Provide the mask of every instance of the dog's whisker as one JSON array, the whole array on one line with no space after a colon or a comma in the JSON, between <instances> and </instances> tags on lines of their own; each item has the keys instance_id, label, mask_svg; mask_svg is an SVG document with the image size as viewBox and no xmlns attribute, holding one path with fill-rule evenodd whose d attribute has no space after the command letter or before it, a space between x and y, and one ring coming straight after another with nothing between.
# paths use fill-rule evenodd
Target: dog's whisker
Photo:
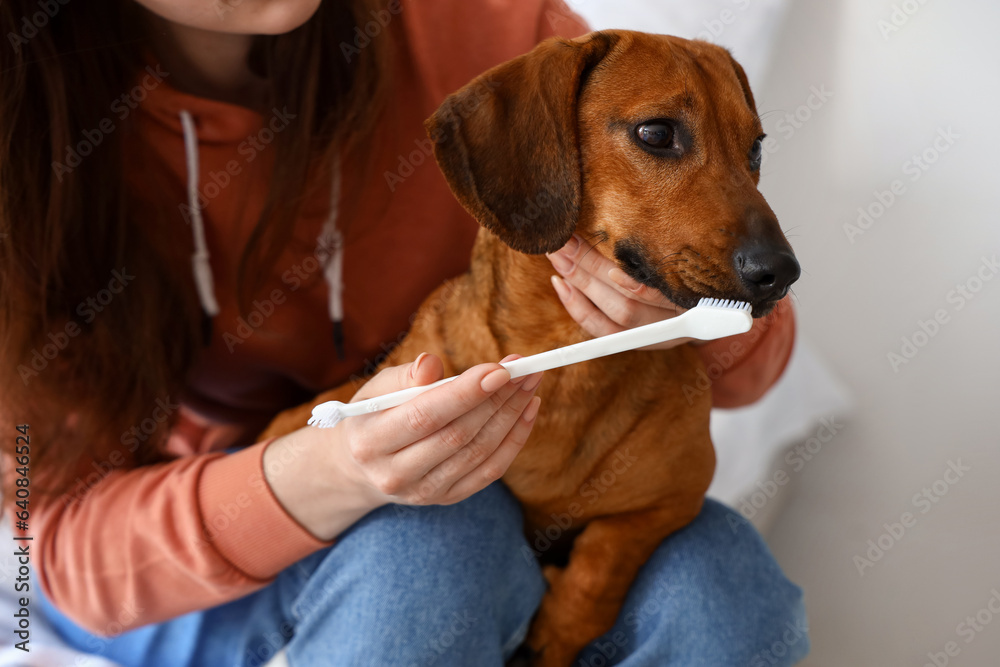
<instances>
[{"instance_id":1,"label":"dog's whisker","mask_svg":"<svg viewBox=\"0 0 1000 667\"><path fill-rule=\"evenodd\" d=\"M596 243L591 245L591 246L584 254L581 258L581 260L584 258L599 245L607 241L608 237L606 236L601 240Z\"/></svg>"},{"instance_id":2,"label":"dog's whisker","mask_svg":"<svg viewBox=\"0 0 1000 667\"><path fill-rule=\"evenodd\" d=\"M599 230L588 236L582 238L590 243L590 240L597 237L601 237L601 243L609 238L607 232Z\"/></svg>"}]
</instances>

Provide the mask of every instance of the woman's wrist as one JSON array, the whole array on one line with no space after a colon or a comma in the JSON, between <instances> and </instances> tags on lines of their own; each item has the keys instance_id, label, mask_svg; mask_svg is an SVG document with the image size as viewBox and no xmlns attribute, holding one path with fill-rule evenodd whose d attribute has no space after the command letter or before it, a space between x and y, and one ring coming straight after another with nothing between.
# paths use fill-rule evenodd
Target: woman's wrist
<instances>
[{"instance_id":1,"label":"woman's wrist","mask_svg":"<svg viewBox=\"0 0 1000 667\"><path fill-rule=\"evenodd\" d=\"M320 429L307 427L276 439L265 450L263 460L265 477L275 496L290 515L312 534L321 540L331 540L384 502L347 470L348 466L337 454L342 448L333 440L340 435L335 429Z\"/></svg>"}]
</instances>

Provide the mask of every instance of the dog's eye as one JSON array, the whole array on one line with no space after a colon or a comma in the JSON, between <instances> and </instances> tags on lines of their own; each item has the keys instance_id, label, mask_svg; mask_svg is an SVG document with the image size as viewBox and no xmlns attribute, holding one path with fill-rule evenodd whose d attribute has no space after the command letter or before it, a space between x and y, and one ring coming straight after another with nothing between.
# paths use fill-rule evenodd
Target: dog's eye
<instances>
[{"instance_id":1,"label":"dog's eye","mask_svg":"<svg viewBox=\"0 0 1000 667\"><path fill-rule=\"evenodd\" d=\"M636 129L636 134L639 139L646 144L655 148L668 149L673 147L674 143L674 129L671 124L661 121L655 121L639 125Z\"/></svg>"},{"instance_id":2,"label":"dog's eye","mask_svg":"<svg viewBox=\"0 0 1000 667\"><path fill-rule=\"evenodd\" d=\"M759 170L761 166L763 154L762 144L764 137L762 136L754 141L748 156L751 170L755 172Z\"/></svg>"}]
</instances>

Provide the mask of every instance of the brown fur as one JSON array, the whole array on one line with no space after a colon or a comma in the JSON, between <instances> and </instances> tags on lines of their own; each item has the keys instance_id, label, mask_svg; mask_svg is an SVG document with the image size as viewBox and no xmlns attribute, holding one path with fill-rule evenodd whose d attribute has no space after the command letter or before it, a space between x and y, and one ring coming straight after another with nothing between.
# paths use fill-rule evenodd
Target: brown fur
<instances>
[{"instance_id":1,"label":"brown fur","mask_svg":"<svg viewBox=\"0 0 1000 667\"><path fill-rule=\"evenodd\" d=\"M470 272L442 286L423 304L412 331L384 364L409 363L425 350L443 358L446 376L514 352L525 356L588 339L561 304L548 281L554 270L540 253L556 250L576 231L640 282L660 289L679 305L690 306L701 296L749 300L731 260L737 245L751 236L787 248L774 216L756 188L758 174L747 166L747 150L762 132L745 76L726 51L710 44L614 30L569 41L549 39L530 53L484 74L494 87L493 96L463 117L456 112L470 86L452 96L427 123L437 141L436 157L458 198L484 226L475 244ZM545 569L550 586L527 639L538 665L568 665L585 645L611 627L638 570L666 536L690 522L699 512L716 464L708 427L711 396L703 395L690 404L681 393L684 384L694 385L702 361L692 346L660 351L634 351L547 372L539 391L543 405L529 440L503 479L524 506L528 537L556 525L564 538L575 537L567 567ZM636 147L629 132L638 123L656 117L682 120L691 150L679 159L663 159ZM302 427L316 401L349 400L355 388L344 386L279 416L264 435L279 435ZM754 303L754 315L766 313L774 302ZM575 519L569 530L560 525L568 514Z\"/></svg>"}]
</instances>

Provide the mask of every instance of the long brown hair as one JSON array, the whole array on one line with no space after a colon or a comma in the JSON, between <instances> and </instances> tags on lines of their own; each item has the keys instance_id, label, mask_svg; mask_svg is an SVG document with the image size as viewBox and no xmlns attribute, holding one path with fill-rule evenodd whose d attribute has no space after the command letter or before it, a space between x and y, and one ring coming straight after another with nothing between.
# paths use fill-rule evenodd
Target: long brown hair
<instances>
[{"instance_id":1,"label":"long brown hair","mask_svg":"<svg viewBox=\"0 0 1000 667\"><path fill-rule=\"evenodd\" d=\"M0 448L8 455L14 449L14 425L30 424L32 486L52 494L66 489L70 472L83 457L96 457L118 445L118 436L147 417L157 399L176 395L199 344L200 311L190 277L179 276L161 249L172 245L135 219L124 184L122 142L128 135L127 118L119 131L106 132L81 169L54 169L108 114L109 105L134 85L143 61L142 9L134 2L52 3L47 13L36 0L0 1L0 33L8 43L0 46ZM240 300L245 303L258 285L251 277L267 275L292 235L309 166L366 135L387 85L388 42L381 34L346 58L341 45L356 45L357 25L364 25L385 0L326 0L307 23L286 35L255 38L249 64L270 81L269 103L297 114L295 126L275 139L276 164L265 209L242 256L239 271ZM115 270L141 265L143 279L100 306L99 317L79 317L94 310L82 304L115 286ZM159 459L169 420L133 456L137 466Z\"/></svg>"}]
</instances>

